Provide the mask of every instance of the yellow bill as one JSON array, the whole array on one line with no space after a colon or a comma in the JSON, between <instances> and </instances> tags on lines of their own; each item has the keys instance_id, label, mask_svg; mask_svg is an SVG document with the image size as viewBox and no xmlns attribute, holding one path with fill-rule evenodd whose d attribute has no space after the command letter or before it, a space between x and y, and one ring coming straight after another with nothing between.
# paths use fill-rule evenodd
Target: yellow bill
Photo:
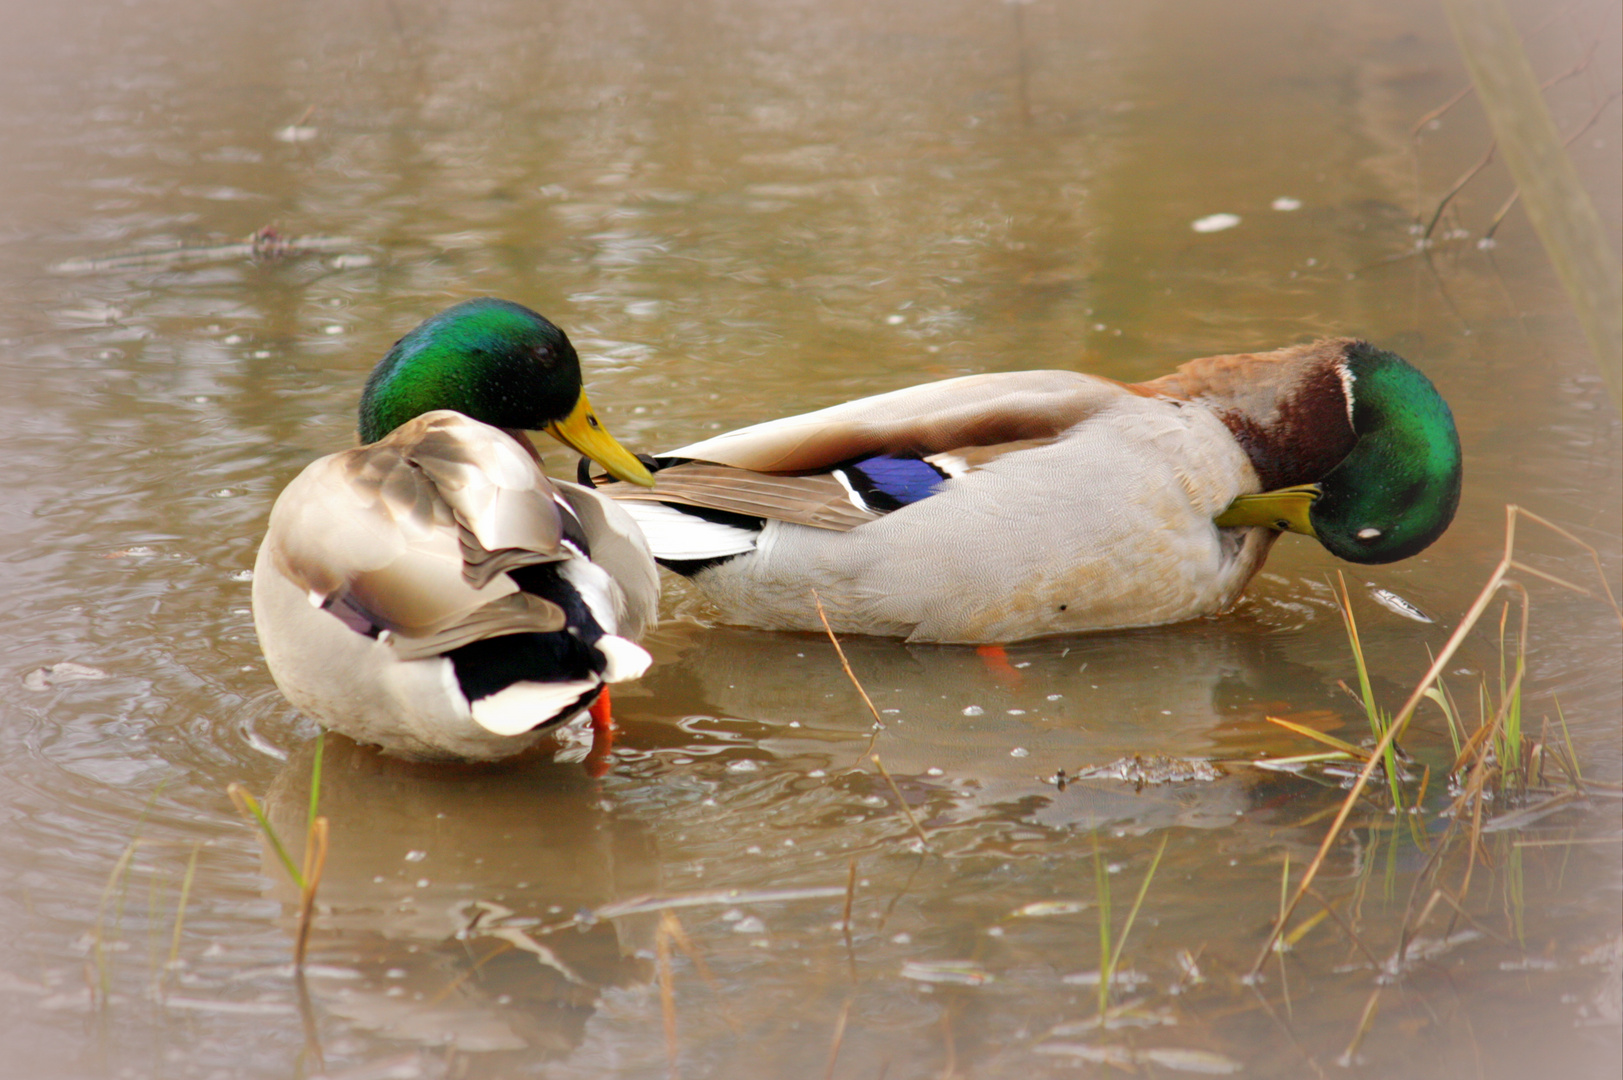
<instances>
[{"instance_id":1,"label":"yellow bill","mask_svg":"<svg viewBox=\"0 0 1623 1080\"><path fill-rule=\"evenodd\" d=\"M1267 492L1238 496L1214 521L1220 527L1259 526L1317 536L1308 516L1314 502L1320 497L1321 489L1315 483L1278 489Z\"/></svg>"},{"instance_id":2,"label":"yellow bill","mask_svg":"<svg viewBox=\"0 0 1623 1080\"><path fill-rule=\"evenodd\" d=\"M567 417L548 426L546 432L604 467L615 478L647 487L654 486L654 477L642 463L612 437L596 416L583 389L574 408Z\"/></svg>"}]
</instances>

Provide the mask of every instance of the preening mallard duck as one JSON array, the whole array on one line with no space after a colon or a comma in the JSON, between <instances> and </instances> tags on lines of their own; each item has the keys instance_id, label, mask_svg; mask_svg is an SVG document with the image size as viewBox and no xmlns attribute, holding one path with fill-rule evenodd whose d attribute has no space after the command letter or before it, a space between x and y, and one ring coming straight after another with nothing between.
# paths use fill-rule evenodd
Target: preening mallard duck
<instances>
[{"instance_id":1,"label":"preening mallard duck","mask_svg":"<svg viewBox=\"0 0 1623 1080\"><path fill-rule=\"evenodd\" d=\"M1377 564L1411 556L1439 537L1455 515L1461 484L1461 450L1449 408L1426 377L1401 358L1357 340L1330 339L1271 352L1203 358L1150 382L1133 384L1065 370L974 375L908 388L730 432L660 455L657 490L606 486L641 525L657 560L693 580L728 622L770 629L817 631L816 593L835 630L932 642L998 643L1063 632L1164 624L1223 611L1239 597L1283 529L1308 534L1343 560Z\"/></svg>"},{"instance_id":2,"label":"preening mallard duck","mask_svg":"<svg viewBox=\"0 0 1623 1080\"><path fill-rule=\"evenodd\" d=\"M652 484L651 475L602 428L584 393L577 354L562 330L519 304L487 298L463 302L431 318L399 340L369 376L359 407L359 446L314 461L278 496L255 564L252 607L261 646L278 687L296 707L328 728L405 757L492 760L518 753L591 706L607 683L637 677L650 659L633 641L657 615L658 575L640 532L620 506L591 490L545 477L527 431L544 430L632 484Z\"/></svg>"}]
</instances>

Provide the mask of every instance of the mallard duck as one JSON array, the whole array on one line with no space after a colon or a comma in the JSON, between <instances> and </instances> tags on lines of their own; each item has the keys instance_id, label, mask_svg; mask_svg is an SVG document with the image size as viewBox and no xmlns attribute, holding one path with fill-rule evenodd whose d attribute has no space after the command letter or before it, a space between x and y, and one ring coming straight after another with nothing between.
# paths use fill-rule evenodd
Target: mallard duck
<instances>
[{"instance_id":1,"label":"mallard duck","mask_svg":"<svg viewBox=\"0 0 1623 1080\"><path fill-rule=\"evenodd\" d=\"M636 677L650 664L648 654L633 641L656 616L658 575L639 530L619 506L591 490L545 477L527 431L544 430L631 484L653 483L647 469L604 430L583 391L578 355L561 329L519 304L484 297L459 304L426 321L398 341L371 373L360 401L358 434L362 445L313 461L276 499L253 572L255 627L274 681L296 707L328 728L403 757L489 761L518 753L594 704L606 684Z\"/></svg>"},{"instance_id":2,"label":"mallard duck","mask_svg":"<svg viewBox=\"0 0 1623 1080\"><path fill-rule=\"evenodd\" d=\"M1163 624L1221 612L1236 601L1284 529L1313 536L1335 556L1363 564L1413 556L1441 535L1455 514L1461 483L1461 450L1449 408L1426 377L1400 357L1359 340L1330 339L1265 353L1217 356L1189 361L1173 373L1139 385L1058 369L974 375L903 389L722 434L658 456L658 489L606 486L641 525L658 561L690 579L730 623L777 630L819 630L818 600L834 630L928 642L993 644L1058 633Z\"/></svg>"}]
</instances>

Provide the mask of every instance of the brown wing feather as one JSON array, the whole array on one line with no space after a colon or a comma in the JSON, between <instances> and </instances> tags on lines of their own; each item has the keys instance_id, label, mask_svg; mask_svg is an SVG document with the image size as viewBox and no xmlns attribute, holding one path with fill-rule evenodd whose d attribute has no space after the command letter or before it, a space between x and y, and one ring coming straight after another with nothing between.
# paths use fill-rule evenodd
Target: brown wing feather
<instances>
[{"instance_id":1,"label":"brown wing feather","mask_svg":"<svg viewBox=\"0 0 1623 1080\"><path fill-rule=\"evenodd\" d=\"M650 501L708 508L756 517L792 522L837 531L845 531L881 516L853 505L845 488L828 473L800 476L775 475L703 462L686 462L657 471L654 490L622 482L607 485L602 489L609 497L626 501Z\"/></svg>"}]
</instances>

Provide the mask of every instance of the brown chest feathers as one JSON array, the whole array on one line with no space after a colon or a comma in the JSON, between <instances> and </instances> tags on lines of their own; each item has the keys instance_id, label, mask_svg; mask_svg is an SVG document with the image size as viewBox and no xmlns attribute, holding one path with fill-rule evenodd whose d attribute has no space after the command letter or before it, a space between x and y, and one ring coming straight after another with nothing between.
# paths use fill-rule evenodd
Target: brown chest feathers
<instances>
[{"instance_id":1,"label":"brown chest feathers","mask_svg":"<svg viewBox=\"0 0 1623 1080\"><path fill-rule=\"evenodd\" d=\"M1139 385L1134 389L1209 405L1248 455L1264 491L1320 480L1347 456L1357 439L1351 424L1347 388L1340 365L1351 342L1347 339L1325 339L1265 353L1222 355L1190 361L1171 374Z\"/></svg>"}]
</instances>

